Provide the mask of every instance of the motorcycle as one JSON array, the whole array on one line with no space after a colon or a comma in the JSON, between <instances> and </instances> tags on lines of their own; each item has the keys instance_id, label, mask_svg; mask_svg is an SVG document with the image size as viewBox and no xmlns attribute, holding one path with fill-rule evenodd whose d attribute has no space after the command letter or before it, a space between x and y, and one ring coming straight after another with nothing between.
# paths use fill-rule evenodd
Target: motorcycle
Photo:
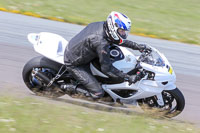
<instances>
[{"instance_id":1,"label":"motorcycle","mask_svg":"<svg viewBox=\"0 0 200 133\"><path fill-rule=\"evenodd\" d=\"M139 80L134 84L130 84L125 81L117 81L114 79L107 77L101 70L100 65L98 59L94 59L89 65L91 72L102 85L103 90L105 91L105 95L100 99L106 103L119 103L123 105L135 106L138 105L144 110L155 109L153 108L159 109L160 112L164 112L162 115L165 117L172 117L176 116L182 112L184 108L185 104L185 100L183 95L179 89L175 86L176 77L175 73L166 57L155 48L151 46L151 51L143 51L139 56L135 56L133 51L127 48L123 47L113 44L110 48L110 57L114 67L127 74L132 75L139 76ZM36 52L42 55L34 58L27 62L24 67L22 75L24 82L29 89L34 93L40 96L55 97L60 97L66 94L71 96L80 95L86 97L86 99L90 97L89 93L87 89L82 87L77 87L73 93L62 88L61 86L73 84L79 86L79 83L68 73L66 68L64 64L64 51L69 42L62 37L56 34L45 32L39 33L31 33L27 36L29 41L33 46Z\"/></svg>"}]
</instances>

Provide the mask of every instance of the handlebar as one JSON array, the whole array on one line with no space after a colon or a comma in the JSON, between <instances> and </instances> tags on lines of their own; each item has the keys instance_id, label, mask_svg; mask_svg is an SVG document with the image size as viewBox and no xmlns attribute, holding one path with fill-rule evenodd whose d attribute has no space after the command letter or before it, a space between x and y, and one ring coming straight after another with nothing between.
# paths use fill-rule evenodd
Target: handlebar
<instances>
[{"instance_id":1,"label":"handlebar","mask_svg":"<svg viewBox=\"0 0 200 133\"><path fill-rule=\"evenodd\" d=\"M142 51L140 56L139 57L138 61L141 62L143 60L141 59L145 59L143 58L151 54L152 52L153 51L148 49L147 51L146 49Z\"/></svg>"}]
</instances>

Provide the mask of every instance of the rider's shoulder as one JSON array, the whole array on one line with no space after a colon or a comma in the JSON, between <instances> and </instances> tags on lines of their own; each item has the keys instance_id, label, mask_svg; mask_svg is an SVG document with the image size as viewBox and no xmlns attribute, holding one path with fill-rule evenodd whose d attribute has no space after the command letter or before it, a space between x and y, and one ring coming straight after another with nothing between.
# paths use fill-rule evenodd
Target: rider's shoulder
<instances>
[{"instance_id":1,"label":"rider's shoulder","mask_svg":"<svg viewBox=\"0 0 200 133\"><path fill-rule=\"evenodd\" d=\"M93 22L88 24L88 26L95 25L103 25L104 23L104 21L100 21L96 22Z\"/></svg>"}]
</instances>

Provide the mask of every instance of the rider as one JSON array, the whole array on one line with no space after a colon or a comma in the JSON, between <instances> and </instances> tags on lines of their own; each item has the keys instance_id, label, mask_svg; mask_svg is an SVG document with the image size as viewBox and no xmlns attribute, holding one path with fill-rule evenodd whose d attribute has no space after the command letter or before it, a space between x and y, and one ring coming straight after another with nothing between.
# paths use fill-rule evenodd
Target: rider
<instances>
[{"instance_id":1,"label":"rider","mask_svg":"<svg viewBox=\"0 0 200 133\"><path fill-rule=\"evenodd\" d=\"M90 94L93 98L99 98L103 96L104 92L100 84L92 74L89 68L89 64L93 59L98 58L100 63L102 72L109 77L121 80L127 81L130 83L135 83L136 79L132 76L127 75L129 74L124 73L113 66L110 59L109 51L109 47L111 44L115 44L133 49L134 50L138 50L142 51L146 49L151 49L143 44L138 44L134 42L127 40L126 39L131 28L131 20L127 16L123 14L118 12L112 11L107 18L106 22L97 22L91 23L86 27L83 30L70 40L65 50L64 57L64 61L66 66L68 70L77 81L89 90Z\"/></svg>"}]
</instances>

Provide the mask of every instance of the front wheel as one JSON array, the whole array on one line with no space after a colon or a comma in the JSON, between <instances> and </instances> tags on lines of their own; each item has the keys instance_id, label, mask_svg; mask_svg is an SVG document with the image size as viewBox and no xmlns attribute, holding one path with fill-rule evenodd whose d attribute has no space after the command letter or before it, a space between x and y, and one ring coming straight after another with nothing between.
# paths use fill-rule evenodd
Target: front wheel
<instances>
[{"instance_id":1,"label":"front wheel","mask_svg":"<svg viewBox=\"0 0 200 133\"><path fill-rule=\"evenodd\" d=\"M152 112L150 110L156 109L156 115L160 113L162 117L163 116L169 118L175 117L176 116L182 112L185 106L185 100L183 95L179 89L177 88L173 90L166 90L162 92L162 94L164 102L164 106L159 106L157 103L157 97L155 96L143 99L138 100L138 103L144 111Z\"/></svg>"}]
</instances>

